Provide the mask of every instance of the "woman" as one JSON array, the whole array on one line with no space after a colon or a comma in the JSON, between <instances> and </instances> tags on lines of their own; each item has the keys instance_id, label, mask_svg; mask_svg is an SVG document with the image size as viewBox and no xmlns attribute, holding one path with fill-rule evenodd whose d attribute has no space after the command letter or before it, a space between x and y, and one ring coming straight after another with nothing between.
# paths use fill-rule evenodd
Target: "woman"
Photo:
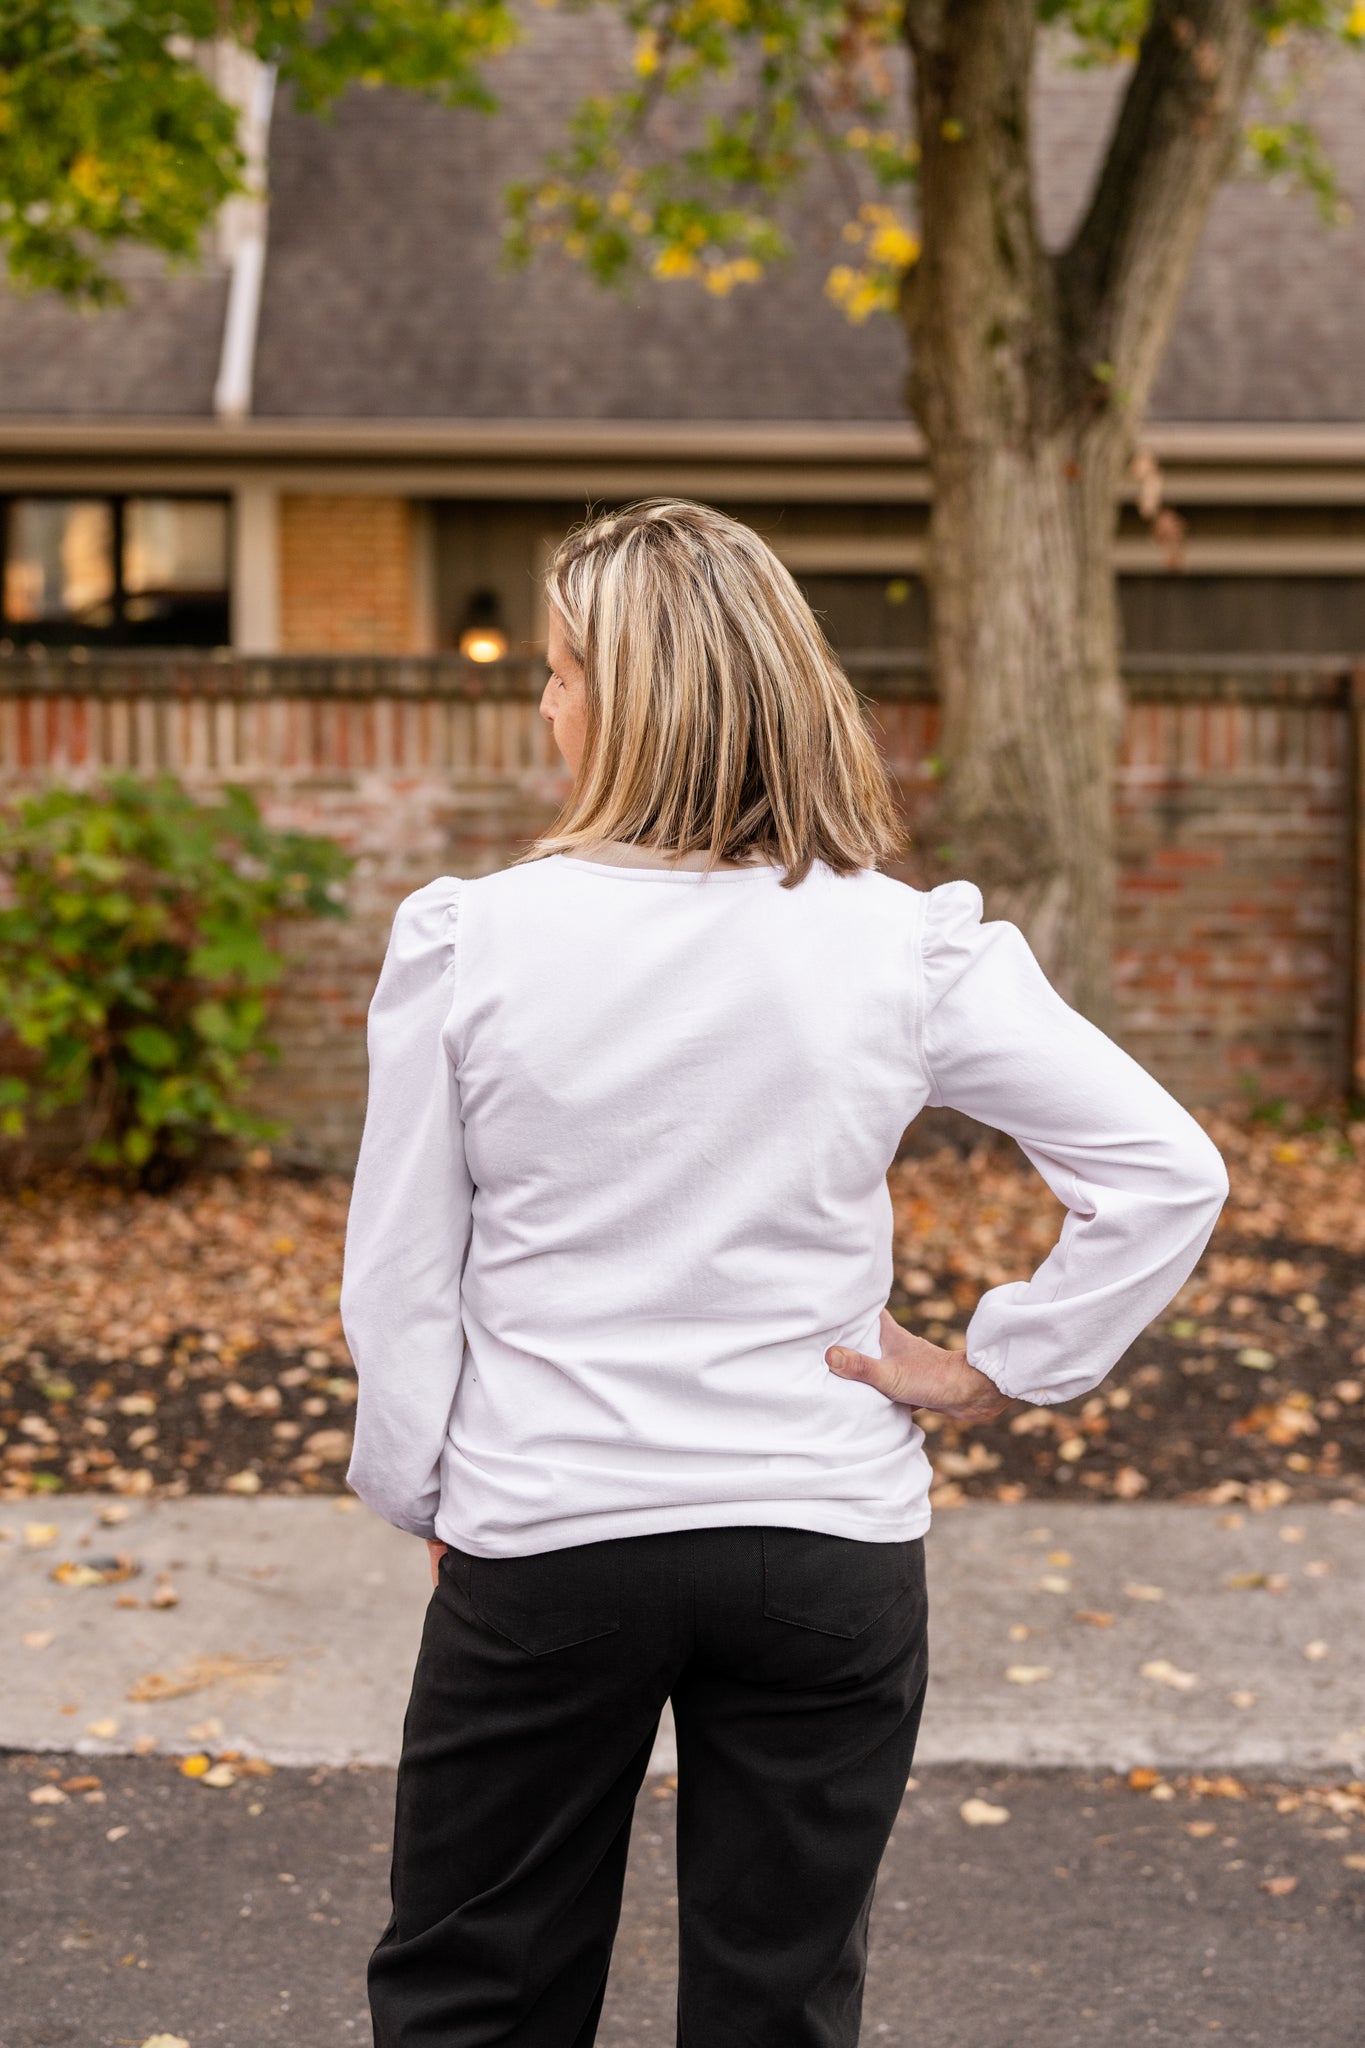
<instances>
[{"instance_id":1,"label":"woman","mask_svg":"<svg viewBox=\"0 0 1365 2048\"><path fill-rule=\"evenodd\" d=\"M1200 1127L1144 1069L1059 998L1013 924L983 921L980 891L965 880L921 892L877 871L902 848L890 786L853 694L792 579L752 531L698 504L653 500L587 526L563 543L549 571L551 675L540 707L575 781L557 824L508 869L470 881L442 875L401 902L367 1021L371 1085L347 1233L341 1312L360 1383L350 1487L380 1515L429 1542L434 1580L402 1736L389 1921L368 1963L376 2048L587 2048L594 2039L619 1907L632 1811L665 1700L672 1699L678 1742L679 2041L689 2048L853 2048L858 2032L873 1881L910 1772L927 1677L924 1547L931 1473L914 1409L985 1423L1012 1401L1066 1402L1093 1389L1192 1271L1228 1190L1222 1159ZM955 1353L903 1332L884 1310L894 1273L887 1171L906 1127L924 1104L952 1105L1014 1136L1070 1213L1038 1272L986 1291Z\"/></svg>"}]
</instances>

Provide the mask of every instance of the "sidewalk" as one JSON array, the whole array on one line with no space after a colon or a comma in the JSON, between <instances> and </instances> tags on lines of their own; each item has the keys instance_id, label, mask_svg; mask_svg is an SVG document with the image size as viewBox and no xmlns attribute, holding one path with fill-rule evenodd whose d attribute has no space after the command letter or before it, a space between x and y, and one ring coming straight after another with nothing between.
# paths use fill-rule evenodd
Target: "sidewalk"
<instances>
[{"instance_id":1,"label":"sidewalk","mask_svg":"<svg viewBox=\"0 0 1365 2048\"><path fill-rule=\"evenodd\" d=\"M1365 1777L1365 1512L1340 1503L1261 1512L1166 1504L969 1504L937 1512L928 1538L931 1682L916 1764L1125 1770L1135 1765L1259 1772L1288 1779ZM0 1507L0 1600L6 1620L0 1671L0 1748L96 1755L235 1751L282 1765L394 1765L430 1581L425 1548L350 1500L202 1497L128 1504L125 1520L103 1524L104 1498L74 1496ZM123 1555L142 1569L112 1584L59 1583L54 1568ZM652 1768L673 1769L672 1734L664 1721ZM175 1604L155 1605L159 1587L174 1591Z\"/></svg>"}]
</instances>

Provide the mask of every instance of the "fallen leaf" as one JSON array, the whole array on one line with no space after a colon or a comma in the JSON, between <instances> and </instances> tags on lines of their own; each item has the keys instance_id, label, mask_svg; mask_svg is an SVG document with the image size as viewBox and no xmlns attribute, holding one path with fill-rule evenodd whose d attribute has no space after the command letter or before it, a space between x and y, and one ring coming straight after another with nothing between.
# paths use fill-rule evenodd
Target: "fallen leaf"
<instances>
[{"instance_id":1,"label":"fallen leaf","mask_svg":"<svg viewBox=\"0 0 1365 2048\"><path fill-rule=\"evenodd\" d=\"M64 1561L52 1569L50 1576L60 1583L79 1587L119 1582L141 1573L142 1567L134 1558L125 1554L113 1556L99 1556L75 1562Z\"/></svg>"},{"instance_id":2,"label":"fallen leaf","mask_svg":"<svg viewBox=\"0 0 1365 2048\"><path fill-rule=\"evenodd\" d=\"M305 1450L327 1463L339 1464L348 1461L351 1453L353 1438L351 1432L338 1429L328 1429L311 1433L304 1441ZM996 1456L994 1462L998 1464L1000 1459ZM978 1469L973 1465L968 1469Z\"/></svg>"},{"instance_id":3,"label":"fallen leaf","mask_svg":"<svg viewBox=\"0 0 1365 2048\"><path fill-rule=\"evenodd\" d=\"M1218 1823L1211 1820L1193 1820L1184 1824L1186 1832L1195 1838L1200 1839L1205 1838L1217 1832Z\"/></svg>"},{"instance_id":4,"label":"fallen leaf","mask_svg":"<svg viewBox=\"0 0 1365 2048\"><path fill-rule=\"evenodd\" d=\"M1245 1347L1236 1353L1236 1360L1239 1365L1256 1371L1267 1371L1273 1369L1277 1361L1274 1354L1259 1347Z\"/></svg>"},{"instance_id":5,"label":"fallen leaf","mask_svg":"<svg viewBox=\"0 0 1365 2048\"><path fill-rule=\"evenodd\" d=\"M1007 1807L989 1802L982 1798L973 1797L963 1801L959 1808L960 1817L970 1826L1000 1825L1008 1821L1011 1813Z\"/></svg>"},{"instance_id":6,"label":"fallen leaf","mask_svg":"<svg viewBox=\"0 0 1365 2048\"><path fill-rule=\"evenodd\" d=\"M211 1759L202 1752L183 1757L179 1767L181 1774L194 1778L205 1776L211 1767Z\"/></svg>"},{"instance_id":7,"label":"fallen leaf","mask_svg":"<svg viewBox=\"0 0 1365 2048\"><path fill-rule=\"evenodd\" d=\"M1365 1854L1357 1853L1350 1853L1342 1857L1343 1866L1352 1870L1365 1871Z\"/></svg>"},{"instance_id":8,"label":"fallen leaf","mask_svg":"<svg viewBox=\"0 0 1365 2048\"><path fill-rule=\"evenodd\" d=\"M1074 1610L1073 1619L1080 1622L1099 1627L1109 1627L1113 1625L1115 1617L1111 1612L1099 1610L1082 1610Z\"/></svg>"},{"instance_id":9,"label":"fallen leaf","mask_svg":"<svg viewBox=\"0 0 1365 2048\"><path fill-rule=\"evenodd\" d=\"M49 1783L33 1789L28 1795L30 1802L36 1805L57 1804L66 1803L68 1796L59 1786Z\"/></svg>"},{"instance_id":10,"label":"fallen leaf","mask_svg":"<svg viewBox=\"0 0 1365 2048\"><path fill-rule=\"evenodd\" d=\"M22 1640L24 1646L33 1649L40 1649L48 1647L54 1639L54 1631L50 1630L28 1632L23 1635Z\"/></svg>"},{"instance_id":11,"label":"fallen leaf","mask_svg":"<svg viewBox=\"0 0 1365 2048\"><path fill-rule=\"evenodd\" d=\"M1161 1780L1161 1773L1152 1767L1146 1766L1133 1766L1128 1773L1127 1782L1133 1790L1147 1790Z\"/></svg>"},{"instance_id":12,"label":"fallen leaf","mask_svg":"<svg viewBox=\"0 0 1365 2048\"><path fill-rule=\"evenodd\" d=\"M219 1789L228 1788L237 1781L237 1773L231 1764L226 1762L219 1762L201 1775L200 1783Z\"/></svg>"},{"instance_id":13,"label":"fallen leaf","mask_svg":"<svg viewBox=\"0 0 1365 2048\"><path fill-rule=\"evenodd\" d=\"M1157 1658L1143 1663L1140 1667L1141 1675L1174 1689L1187 1690L1198 1684L1197 1675L1180 1669L1164 1658Z\"/></svg>"},{"instance_id":14,"label":"fallen leaf","mask_svg":"<svg viewBox=\"0 0 1365 2048\"><path fill-rule=\"evenodd\" d=\"M137 1680L124 1697L132 1701L153 1701L178 1697L209 1688L218 1683L241 1684L257 1687L282 1671L290 1661L287 1652L256 1660L230 1656L202 1656L191 1660L176 1678L154 1671Z\"/></svg>"},{"instance_id":15,"label":"fallen leaf","mask_svg":"<svg viewBox=\"0 0 1365 2048\"><path fill-rule=\"evenodd\" d=\"M1006 1668L1004 1675L1009 1682L1025 1685L1041 1682L1053 1675L1051 1667L1016 1664Z\"/></svg>"},{"instance_id":16,"label":"fallen leaf","mask_svg":"<svg viewBox=\"0 0 1365 2048\"><path fill-rule=\"evenodd\" d=\"M1127 1596L1134 1599L1146 1601L1157 1601L1165 1598L1164 1589L1159 1586L1137 1582L1126 1582L1123 1589Z\"/></svg>"},{"instance_id":17,"label":"fallen leaf","mask_svg":"<svg viewBox=\"0 0 1365 2048\"><path fill-rule=\"evenodd\" d=\"M1315 1639L1304 1646L1303 1655L1308 1661L1320 1661L1329 1655L1329 1645L1323 1640Z\"/></svg>"},{"instance_id":18,"label":"fallen leaf","mask_svg":"<svg viewBox=\"0 0 1365 2048\"><path fill-rule=\"evenodd\" d=\"M1281 1875L1262 1880L1259 1888L1273 1896L1284 1896L1294 1892L1298 1882L1297 1877L1292 1875Z\"/></svg>"},{"instance_id":19,"label":"fallen leaf","mask_svg":"<svg viewBox=\"0 0 1365 2048\"><path fill-rule=\"evenodd\" d=\"M1240 1709L1249 1709L1256 1704L1259 1696L1256 1692L1248 1690L1236 1690L1229 1693L1228 1697L1231 1703Z\"/></svg>"},{"instance_id":20,"label":"fallen leaf","mask_svg":"<svg viewBox=\"0 0 1365 2048\"><path fill-rule=\"evenodd\" d=\"M119 1724L117 1720L110 1718L104 1718L87 1723L86 1732L100 1739L110 1739L117 1735L119 1728Z\"/></svg>"},{"instance_id":21,"label":"fallen leaf","mask_svg":"<svg viewBox=\"0 0 1365 2048\"><path fill-rule=\"evenodd\" d=\"M24 1526L24 1540L27 1547L41 1547L56 1541L61 1532L60 1525L55 1523L26 1522Z\"/></svg>"}]
</instances>

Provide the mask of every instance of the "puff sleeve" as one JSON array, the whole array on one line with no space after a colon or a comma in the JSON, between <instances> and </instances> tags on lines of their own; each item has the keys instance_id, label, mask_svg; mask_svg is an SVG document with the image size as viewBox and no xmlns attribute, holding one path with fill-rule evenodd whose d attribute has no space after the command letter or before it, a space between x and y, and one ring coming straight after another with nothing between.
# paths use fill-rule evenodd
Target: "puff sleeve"
<instances>
[{"instance_id":1,"label":"puff sleeve","mask_svg":"<svg viewBox=\"0 0 1365 2048\"><path fill-rule=\"evenodd\" d=\"M922 927L924 989L923 1052L931 1104L956 1108L1012 1136L1068 1212L1055 1246L1030 1278L995 1286L981 1296L965 1332L966 1358L1010 1397L1041 1405L1069 1400L1093 1389L1190 1276L1210 1236L1229 1189L1223 1158L1201 1126L1140 1064L1066 1002L1047 980L1020 929L1009 921L982 922L982 893L970 882L954 881L928 891Z\"/></svg>"},{"instance_id":2,"label":"puff sleeve","mask_svg":"<svg viewBox=\"0 0 1365 2048\"><path fill-rule=\"evenodd\" d=\"M412 1534L434 1538L440 1459L463 1356L460 1286L471 1226L473 1192L465 1152L457 1072L443 1035L453 1000L460 882L442 876L400 902L367 1016L369 1087L362 1135L346 1227L340 1302L341 1325L359 1378L354 1440L346 1477L349 1487L384 1520Z\"/></svg>"}]
</instances>

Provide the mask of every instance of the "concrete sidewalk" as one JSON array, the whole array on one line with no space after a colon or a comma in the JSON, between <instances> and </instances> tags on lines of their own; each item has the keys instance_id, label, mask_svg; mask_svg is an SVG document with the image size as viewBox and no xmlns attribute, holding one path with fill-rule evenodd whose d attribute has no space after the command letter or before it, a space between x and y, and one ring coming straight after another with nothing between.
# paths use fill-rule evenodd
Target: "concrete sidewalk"
<instances>
[{"instance_id":1,"label":"concrete sidewalk","mask_svg":"<svg viewBox=\"0 0 1365 2048\"><path fill-rule=\"evenodd\" d=\"M1298 1777L1365 1777L1365 1513L1316 1504L1265 1512L1160 1504L980 1504L938 1511L929 1536L931 1686L915 1765L1214 1768ZM104 1497L76 1496L0 1506L0 1748L88 1755L233 1749L280 1764L395 1764L430 1581L425 1549L351 1500L203 1497L129 1504L121 1523L103 1524ZM141 1567L121 1583L62 1583L53 1569L123 1554ZM673 1769L671 1731L664 1720L652 1768ZM152 1604L159 1586L174 1590L175 1604Z\"/></svg>"}]
</instances>

